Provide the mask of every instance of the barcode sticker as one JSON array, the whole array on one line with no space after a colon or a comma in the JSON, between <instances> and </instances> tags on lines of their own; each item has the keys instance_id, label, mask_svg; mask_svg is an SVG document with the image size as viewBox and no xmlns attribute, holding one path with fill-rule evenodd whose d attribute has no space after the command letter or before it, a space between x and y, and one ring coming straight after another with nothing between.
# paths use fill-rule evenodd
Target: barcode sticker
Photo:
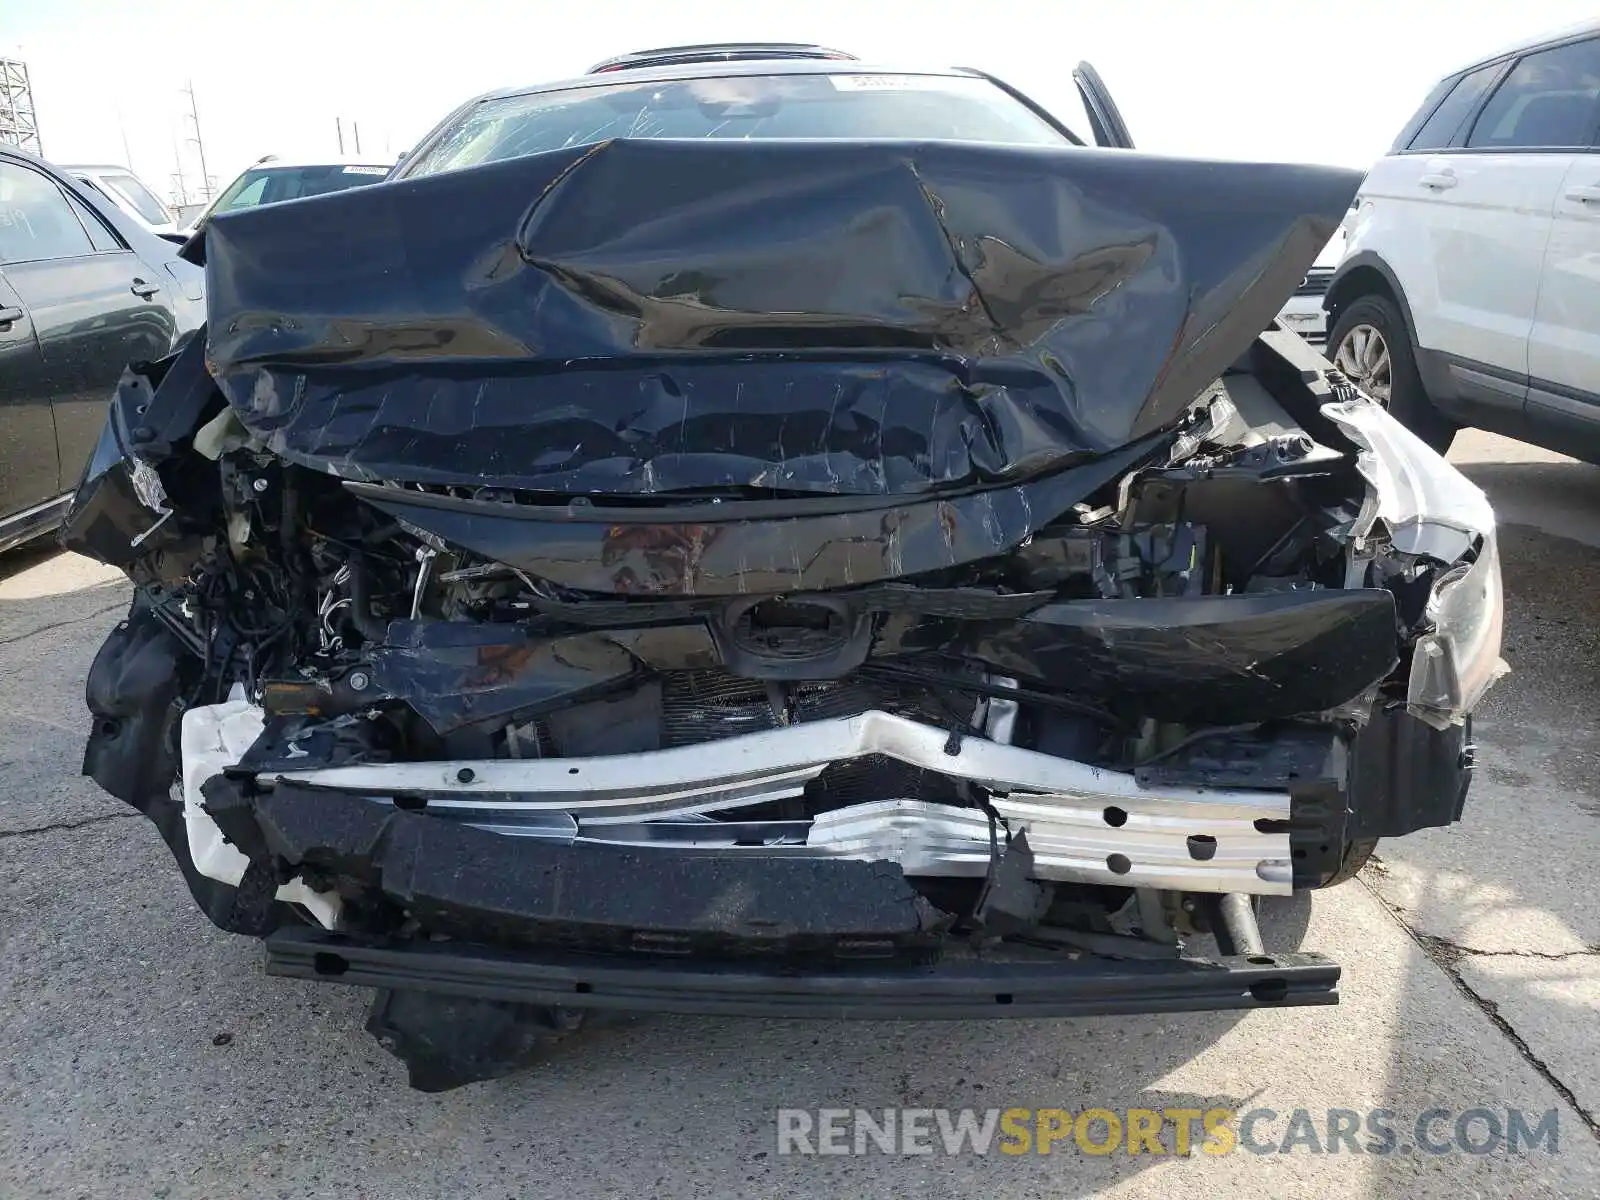
<instances>
[{"instance_id":1,"label":"barcode sticker","mask_svg":"<svg viewBox=\"0 0 1600 1200\"><path fill-rule=\"evenodd\" d=\"M885 75L881 74L841 73L826 76L837 90L850 91L888 90L896 91L926 88L940 89L944 84L940 77L905 74Z\"/></svg>"}]
</instances>

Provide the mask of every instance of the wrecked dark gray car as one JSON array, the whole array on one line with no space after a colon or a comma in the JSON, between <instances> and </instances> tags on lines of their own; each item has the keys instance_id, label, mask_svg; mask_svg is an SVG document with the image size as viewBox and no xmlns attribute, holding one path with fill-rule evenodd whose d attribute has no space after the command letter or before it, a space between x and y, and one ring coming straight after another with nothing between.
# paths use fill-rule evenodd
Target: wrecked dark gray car
<instances>
[{"instance_id":1,"label":"wrecked dark gray car","mask_svg":"<svg viewBox=\"0 0 1600 1200\"><path fill-rule=\"evenodd\" d=\"M204 236L210 324L171 359L129 370L66 526L66 545L127 570L137 593L91 669L86 773L156 823L200 905L219 927L265 939L269 972L378 988L371 1025L430 1089L502 1073L595 1015L628 1011L839 1017L1020 1017L1334 1003L1339 967L1319 954L1261 945L1254 901L1346 880L1381 839L1459 819L1471 771L1470 712L1501 666L1501 591L1493 515L1482 493L1273 318L1347 209L1360 177L1348 170L1181 160L1138 154L1093 72L1080 73L1097 147L977 72L911 75L796 54L788 60L613 66L578 81L483 99L451 116L385 185L215 219ZM1207 930L1221 953L1184 953Z\"/></svg>"}]
</instances>

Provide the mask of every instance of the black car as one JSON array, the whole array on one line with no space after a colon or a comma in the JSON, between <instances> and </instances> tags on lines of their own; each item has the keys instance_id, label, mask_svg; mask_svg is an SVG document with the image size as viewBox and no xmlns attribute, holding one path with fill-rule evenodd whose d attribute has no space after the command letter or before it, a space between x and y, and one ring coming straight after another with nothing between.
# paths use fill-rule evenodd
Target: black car
<instances>
[{"instance_id":1,"label":"black car","mask_svg":"<svg viewBox=\"0 0 1600 1200\"><path fill-rule=\"evenodd\" d=\"M1318 954L1263 947L1252 903L1348 880L1382 838L1459 819L1470 775L1469 714L1500 670L1501 594L1493 515L1482 493L1273 318L1348 207L1360 175L1335 168L1212 162L1139 155L1098 79L1079 70L1095 146L982 73L872 69L831 51L713 46L613 59L581 79L493 95L458 109L382 186L217 218L206 227L207 337L126 380L68 523L67 544L127 570L136 599L91 668L86 772L158 825L199 904L221 928L266 939L269 972L379 988L371 1025L429 1088L501 1073L594 1014L623 1010L842 1017L1025 1017L1334 1002L1339 967ZM1210 929L1222 956L1194 952Z\"/></svg>"},{"instance_id":2,"label":"black car","mask_svg":"<svg viewBox=\"0 0 1600 1200\"><path fill-rule=\"evenodd\" d=\"M0 552L50 532L58 524L105 423L108 397L128 363L161 360L204 320L203 271L177 257L178 246L142 228L80 182L29 154L0 146Z\"/></svg>"}]
</instances>

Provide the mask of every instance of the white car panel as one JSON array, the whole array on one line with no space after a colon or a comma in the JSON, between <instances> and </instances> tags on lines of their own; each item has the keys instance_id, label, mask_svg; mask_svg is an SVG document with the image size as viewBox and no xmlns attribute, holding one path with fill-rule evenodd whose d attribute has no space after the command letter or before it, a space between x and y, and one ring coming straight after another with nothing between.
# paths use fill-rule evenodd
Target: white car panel
<instances>
[{"instance_id":1,"label":"white car panel","mask_svg":"<svg viewBox=\"0 0 1600 1200\"><path fill-rule=\"evenodd\" d=\"M1349 242L1352 254L1371 246L1391 265L1409 303L1419 345L1520 375L1528 372L1528 343L1539 292L1539 277L1558 191L1572 162L1572 155L1464 152L1427 155L1395 155L1379 160L1364 183Z\"/></svg>"},{"instance_id":2,"label":"white car panel","mask_svg":"<svg viewBox=\"0 0 1600 1200\"><path fill-rule=\"evenodd\" d=\"M1600 395L1600 152L1573 155L1555 201L1552 228L1543 262L1543 278L1529 345L1528 372L1534 380L1554 381L1565 387ZM1600 410L1587 413L1589 420L1600 421ZM1530 397L1530 405L1556 399Z\"/></svg>"}]
</instances>

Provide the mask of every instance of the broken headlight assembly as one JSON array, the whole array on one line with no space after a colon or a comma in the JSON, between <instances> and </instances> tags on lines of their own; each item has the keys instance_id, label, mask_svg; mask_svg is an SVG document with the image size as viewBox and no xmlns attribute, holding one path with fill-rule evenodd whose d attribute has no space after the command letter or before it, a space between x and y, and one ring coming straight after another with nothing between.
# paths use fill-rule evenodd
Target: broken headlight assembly
<instances>
[{"instance_id":1,"label":"broken headlight assembly","mask_svg":"<svg viewBox=\"0 0 1600 1200\"><path fill-rule=\"evenodd\" d=\"M1472 710L1490 686L1508 670L1500 654L1503 622L1502 584L1495 533L1492 529L1483 536L1473 561L1453 567L1437 584L1427 610L1434 631L1419 636L1412 656L1408 704L1412 711L1430 722L1459 721Z\"/></svg>"},{"instance_id":2,"label":"broken headlight assembly","mask_svg":"<svg viewBox=\"0 0 1600 1200\"><path fill-rule=\"evenodd\" d=\"M1407 703L1413 713L1431 724L1459 723L1507 668L1502 658L1503 596L1494 514L1484 493L1420 439L1365 397L1326 405L1323 411L1359 448L1359 468L1370 484L1369 499L1351 533L1358 539L1369 537L1381 521L1391 554L1434 564L1433 580L1411 656Z\"/></svg>"}]
</instances>

